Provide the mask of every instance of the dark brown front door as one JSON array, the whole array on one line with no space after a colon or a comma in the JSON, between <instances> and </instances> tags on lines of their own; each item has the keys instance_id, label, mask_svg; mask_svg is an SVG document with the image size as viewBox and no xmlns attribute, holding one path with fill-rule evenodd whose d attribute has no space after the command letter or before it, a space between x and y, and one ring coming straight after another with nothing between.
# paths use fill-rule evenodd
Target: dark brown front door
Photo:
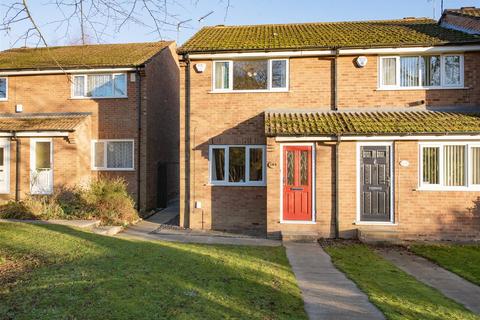
<instances>
[{"instance_id":1,"label":"dark brown front door","mask_svg":"<svg viewBox=\"0 0 480 320\"><path fill-rule=\"evenodd\" d=\"M390 146L361 146L360 153L360 217L361 221L372 221L385 222L390 221Z\"/></svg>"}]
</instances>

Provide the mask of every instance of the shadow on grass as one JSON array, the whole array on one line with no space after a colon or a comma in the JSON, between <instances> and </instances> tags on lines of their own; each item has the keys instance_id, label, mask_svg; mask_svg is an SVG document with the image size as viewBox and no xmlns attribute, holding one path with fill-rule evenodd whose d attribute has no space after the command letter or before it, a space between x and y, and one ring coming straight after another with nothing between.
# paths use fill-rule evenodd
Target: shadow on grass
<instances>
[{"instance_id":1,"label":"shadow on grass","mask_svg":"<svg viewBox=\"0 0 480 320\"><path fill-rule=\"evenodd\" d=\"M19 255L34 252L45 261L45 265L24 275L12 286L0 290L0 318L108 318L124 319L129 318L150 319L219 319L230 318L253 319L306 319L302 300L282 248L246 247L199 245L157 242L144 242L105 237L61 226L16 224L9 227L0 224L0 245L3 251Z\"/></svg>"}]
</instances>

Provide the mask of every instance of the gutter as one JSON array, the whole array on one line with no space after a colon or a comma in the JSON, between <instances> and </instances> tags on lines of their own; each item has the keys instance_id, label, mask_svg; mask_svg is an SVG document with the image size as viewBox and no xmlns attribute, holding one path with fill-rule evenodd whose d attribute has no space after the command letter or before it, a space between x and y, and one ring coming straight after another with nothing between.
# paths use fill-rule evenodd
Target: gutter
<instances>
[{"instance_id":1,"label":"gutter","mask_svg":"<svg viewBox=\"0 0 480 320\"><path fill-rule=\"evenodd\" d=\"M339 199L340 191L339 180L340 182L339 175L339 148L341 141L341 136L337 134L336 138L335 151L335 208L334 229L334 238L337 239L339 238L339 215L340 203Z\"/></svg>"},{"instance_id":2,"label":"gutter","mask_svg":"<svg viewBox=\"0 0 480 320\"><path fill-rule=\"evenodd\" d=\"M11 76L30 75L56 74L80 74L101 72L105 72L109 73L114 72L124 72L135 71L139 68L127 67L121 67L117 68L101 68L79 69L68 69L60 70L56 69L40 70L8 70L0 71L0 76L6 76L13 75Z\"/></svg>"},{"instance_id":3,"label":"gutter","mask_svg":"<svg viewBox=\"0 0 480 320\"><path fill-rule=\"evenodd\" d=\"M188 53L182 57L186 60L185 77L185 143L184 147L185 157L185 180L184 215L184 223L183 227L187 228L189 227L190 215L190 163L190 113L191 93L190 95L191 87L191 73L190 75L191 60ZM203 216L202 219L203 222Z\"/></svg>"},{"instance_id":4,"label":"gutter","mask_svg":"<svg viewBox=\"0 0 480 320\"><path fill-rule=\"evenodd\" d=\"M16 153L15 158L15 200L17 203L20 199L20 153L20 140L17 136L17 132L13 131L12 132L12 140L15 140L16 144L15 153Z\"/></svg>"},{"instance_id":5,"label":"gutter","mask_svg":"<svg viewBox=\"0 0 480 320\"><path fill-rule=\"evenodd\" d=\"M334 66L334 86L333 90L334 98L332 111L338 111L338 65L338 59L340 52L339 48L335 49Z\"/></svg>"}]
</instances>

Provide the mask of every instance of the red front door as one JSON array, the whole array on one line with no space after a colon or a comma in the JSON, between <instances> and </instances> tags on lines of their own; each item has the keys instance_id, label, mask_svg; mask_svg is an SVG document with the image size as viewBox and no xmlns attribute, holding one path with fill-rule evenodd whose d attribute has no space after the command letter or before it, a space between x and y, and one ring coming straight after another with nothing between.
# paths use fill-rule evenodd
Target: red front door
<instances>
[{"instance_id":1,"label":"red front door","mask_svg":"<svg viewBox=\"0 0 480 320\"><path fill-rule=\"evenodd\" d=\"M283 220L312 221L312 174L311 170L312 166L312 148L309 146L284 146L283 158Z\"/></svg>"}]
</instances>

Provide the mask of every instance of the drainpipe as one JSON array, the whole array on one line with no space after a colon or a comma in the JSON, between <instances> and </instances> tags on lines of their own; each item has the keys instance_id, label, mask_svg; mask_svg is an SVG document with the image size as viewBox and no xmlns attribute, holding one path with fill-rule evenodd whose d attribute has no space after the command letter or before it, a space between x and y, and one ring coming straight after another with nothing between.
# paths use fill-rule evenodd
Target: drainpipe
<instances>
[{"instance_id":1,"label":"drainpipe","mask_svg":"<svg viewBox=\"0 0 480 320\"><path fill-rule=\"evenodd\" d=\"M339 52L339 48L336 48L335 50L334 65L334 85L333 92L334 96L333 111L338 111L338 62Z\"/></svg>"},{"instance_id":2,"label":"drainpipe","mask_svg":"<svg viewBox=\"0 0 480 320\"><path fill-rule=\"evenodd\" d=\"M20 167L20 141L16 134L15 130L13 133L13 139L11 140L15 140L16 144L15 152L16 154L15 159L15 200L17 203L20 199L20 182L19 184L20 178L20 171L19 173Z\"/></svg>"},{"instance_id":3,"label":"drainpipe","mask_svg":"<svg viewBox=\"0 0 480 320\"><path fill-rule=\"evenodd\" d=\"M137 116L138 120L137 127L138 131L137 132L138 135L137 140L137 210L140 211L141 207L140 202L141 204L141 169L141 147L142 125L142 109L141 103L142 99L141 84L141 77L140 70L137 66L136 71L136 80L137 102Z\"/></svg>"},{"instance_id":4,"label":"drainpipe","mask_svg":"<svg viewBox=\"0 0 480 320\"><path fill-rule=\"evenodd\" d=\"M184 227L189 227L190 213L190 106L191 76L190 72L191 62L188 52L184 57L186 62L185 79L185 143L184 147L185 157L185 194L184 201L185 199L184 208Z\"/></svg>"},{"instance_id":5,"label":"drainpipe","mask_svg":"<svg viewBox=\"0 0 480 320\"><path fill-rule=\"evenodd\" d=\"M338 134L336 137L335 152L335 208L334 229L334 233L335 239L339 239L339 209L340 205L339 200L340 189L339 184L340 179L339 178L339 149L341 138L342 137Z\"/></svg>"}]
</instances>

